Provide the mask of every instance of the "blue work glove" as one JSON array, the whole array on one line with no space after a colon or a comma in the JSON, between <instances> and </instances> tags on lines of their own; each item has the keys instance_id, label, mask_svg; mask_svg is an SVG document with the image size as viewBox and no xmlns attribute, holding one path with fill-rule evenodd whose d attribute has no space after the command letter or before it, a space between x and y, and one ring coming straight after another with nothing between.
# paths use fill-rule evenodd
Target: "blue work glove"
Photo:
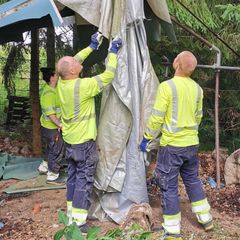
<instances>
[{"instance_id":1,"label":"blue work glove","mask_svg":"<svg viewBox=\"0 0 240 240\"><path fill-rule=\"evenodd\" d=\"M91 42L89 46L91 48L94 50L97 50L101 44L103 40L103 35L99 32L94 33L91 37Z\"/></svg>"},{"instance_id":2,"label":"blue work glove","mask_svg":"<svg viewBox=\"0 0 240 240\"><path fill-rule=\"evenodd\" d=\"M118 37L117 37L113 39L109 49L109 52L117 54L119 50L122 46L122 40Z\"/></svg>"},{"instance_id":3,"label":"blue work glove","mask_svg":"<svg viewBox=\"0 0 240 240\"><path fill-rule=\"evenodd\" d=\"M149 150L147 148L148 144L150 140L149 140L144 137L143 136L142 142L141 140L140 146L139 146L141 151L144 152L148 152Z\"/></svg>"}]
</instances>

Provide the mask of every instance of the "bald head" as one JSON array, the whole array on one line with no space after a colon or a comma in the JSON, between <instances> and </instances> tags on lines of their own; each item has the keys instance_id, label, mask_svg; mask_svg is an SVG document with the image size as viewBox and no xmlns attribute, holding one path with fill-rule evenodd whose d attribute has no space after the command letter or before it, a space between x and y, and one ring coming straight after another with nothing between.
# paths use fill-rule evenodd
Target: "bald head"
<instances>
[{"instance_id":1,"label":"bald head","mask_svg":"<svg viewBox=\"0 0 240 240\"><path fill-rule=\"evenodd\" d=\"M65 80L78 78L79 75L82 69L82 65L74 58L70 56L65 56L60 59L57 64L57 71L60 77Z\"/></svg>"},{"instance_id":2,"label":"bald head","mask_svg":"<svg viewBox=\"0 0 240 240\"><path fill-rule=\"evenodd\" d=\"M174 61L173 66L176 72L175 75L186 76L191 76L191 75L194 71L197 65L197 60L195 56L189 51L184 51L177 55L177 56Z\"/></svg>"}]
</instances>

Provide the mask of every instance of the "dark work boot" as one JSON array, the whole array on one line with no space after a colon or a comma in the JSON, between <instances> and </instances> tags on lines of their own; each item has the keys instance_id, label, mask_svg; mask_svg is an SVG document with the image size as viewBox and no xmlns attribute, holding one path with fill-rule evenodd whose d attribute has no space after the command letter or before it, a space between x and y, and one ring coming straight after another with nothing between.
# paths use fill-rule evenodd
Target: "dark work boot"
<instances>
[{"instance_id":1,"label":"dark work boot","mask_svg":"<svg viewBox=\"0 0 240 240\"><path fill-rule=\"evenodd\" d=\"M206 223L200 223L206 232L207 231L212 231L214 228L213 221L212 220Z\"/></svg>"},{"instance_id":2,"label":"dark work boot","mask_svg":"<svg viewBox=\"0 0 240 240\"><path fill-rule=\"evenodd\" d=\"M87 235L88 231L90 228L89 224L87 223L84 224L80 226L79 225L80 232L81 230L82 235Z\"/></svg>"}]
</instances>

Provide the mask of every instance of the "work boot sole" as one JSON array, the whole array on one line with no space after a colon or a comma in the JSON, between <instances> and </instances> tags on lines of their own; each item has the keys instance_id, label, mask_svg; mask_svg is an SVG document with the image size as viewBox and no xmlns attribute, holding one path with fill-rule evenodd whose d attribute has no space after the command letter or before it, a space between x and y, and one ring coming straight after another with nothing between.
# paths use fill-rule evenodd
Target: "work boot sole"
<instances>
[{"instance_id":1,"label":"work boot sole","mask_svg":"<svg viewBox=\"0 0 240 240\"><path fill-rule=\"evenodd\" d=\"M165 240L183 240L181 236L177 234L178 235L166 235L164 239Z\"/></svg>"},{"instance_id":2,"label":"work boot sole","mask_svg":"<svg viewBox=\"0 0 240 240\"><path fill-rule=\"evenodd\" d=\"M204 228L204 229L206 232L213 231L214 227L215 226L211 225L209 226Z\"/></svg>"},{"instance_id":3,"label":"work boot sole","mask_svg":"<svg viewBox=\"0 0 240 240\"><path fill-rule=\"evenodd\" d=\"M65 185L65 182L61 182L51 181L47 180L46 182L47 184L56 185L60 185L58 186L62 185Z\"/></svg>"},{"instance_id":4,"label":"work boot sole","mask_svg":"<svg viewBox=\"0 0 240 240\"><path fill-rule=\"evenodd\" d=\"M211 231L214 229L214 226L212 221L207 222L209 223L201 223L202 226L206 232Z\"/></svg>"},{"instance_id":5,"label":"work boot sole","mask_svg":"<svg viewBox=\"0 0 240 240\"><path fill-rule=\"evenodd\" d=\"M38 170L39 174L42 175L47 175L47 172L45 172Z\"/></svg>"}]
</instances>

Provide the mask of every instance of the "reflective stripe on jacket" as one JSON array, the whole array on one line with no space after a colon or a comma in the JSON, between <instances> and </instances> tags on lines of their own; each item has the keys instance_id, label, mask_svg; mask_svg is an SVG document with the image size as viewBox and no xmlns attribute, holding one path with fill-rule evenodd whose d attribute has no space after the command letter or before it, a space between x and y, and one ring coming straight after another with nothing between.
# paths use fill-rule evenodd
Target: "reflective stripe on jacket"
<instances>
[{"instance_id":1,"label":"reflective stripe on jacket","mask_svg":"<svg viewBox=\"0 0 240 240\"><path fill-rule=\"evenodd\" d=\"M154 106L147 125L147 129L144 136L148 139L152 139L158 135L161 130L162 135L160 142L161 147L167 145L183 147L199 144L198 133L198 127L201 121L202 115L202 109L203 91L199 85L189 77L180 77L176 76L172 79L164 82L159 85Z\"/></svg>"},{"instance_id":2,"label":"reflective stripe on jacket","mask_svg":"<svg viewBox=\"0 0 240 240\"><path fill-rule=\"evenodd\" d=\"M63 134L63 138L67 143L72 144L78 144L83 143L91 139L95 140L97 134L96 125L95 108L94 97L103 90L103 88L109 84L113 80L115 73L117 62L117 54L109 53L107 62L106 69L103 73L90 78L80 78L69 80L59 80L58 85L58 90L59 94L62 113Z\"/></svg>"},{"instance_id":3,"label":"reflective stripe on jacket","mask_svg":"<svg viewBox=\"0 0 240 240\"><path fill-rule=\"evenodd\" d=\"M48 129L57 129L58 127L52 122L48 116L51 115L55 114L59 119L61 115L60 105L58 95L56 88L53 88L48 85L49 84L44 84L46 85L44 86L40 96L40 101L42 113L40 120L42 126Z\"/></svg>"},{"instance_id":4,"label":"reflective stripe on jacket","mask_svg":"<svg viewBox=\"0 0 240 240\"><path fill-rule=\"evenodd\" d=\"M91 53L93 52L93 49L89 47L87 47L85 48L79 52L73 57L82 64L84 61L90 54Z\"/></svg>"}]
</instances>

